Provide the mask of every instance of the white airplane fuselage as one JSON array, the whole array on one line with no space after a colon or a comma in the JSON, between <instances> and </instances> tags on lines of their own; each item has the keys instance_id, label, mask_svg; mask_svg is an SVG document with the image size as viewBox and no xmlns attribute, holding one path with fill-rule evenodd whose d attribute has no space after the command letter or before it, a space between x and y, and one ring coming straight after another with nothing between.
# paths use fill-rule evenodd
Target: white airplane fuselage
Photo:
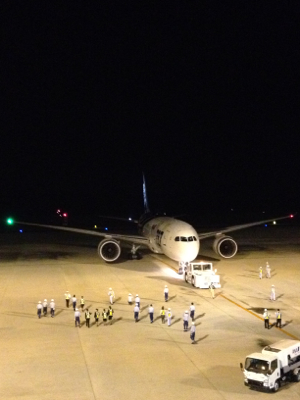
<instances>
[{"instance_id":1,"label":"white airplane fuselage","mask_svg":"<svg viewBox=\"0 0 300 400\"><path fill-rule=\"evenodd\" d=\"M163 254L173 260L180 262L188 262L192 261L197 257L200 248L200 244L196 230L189 224L183 221L168 217L161 216L163 217L155 217L144 224L142 228L142 235L148 239L148 246L154 253Z\"/></svg>"}]
</instances>

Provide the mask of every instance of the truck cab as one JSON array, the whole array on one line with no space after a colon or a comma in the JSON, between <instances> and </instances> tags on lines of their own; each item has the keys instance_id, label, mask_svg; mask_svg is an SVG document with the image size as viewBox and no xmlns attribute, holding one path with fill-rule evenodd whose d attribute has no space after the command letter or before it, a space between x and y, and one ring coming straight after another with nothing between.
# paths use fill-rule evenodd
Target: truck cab
<instances>
[{"instance_id":1,"label":"truck cab","mask_svg":"<svg viewBox=\"0 0 300 400\"><path fill-rule=\"evenodd\" d=\"M184 271L184 277L186 282L191 284L196 287L201 288L208 288L212 285L216 288L221 288L220 281L220 276L216 274L216 270L213 270L213 264L208 262L204 262L192 262L187 264Z\"/></svg>"}]
</instances>

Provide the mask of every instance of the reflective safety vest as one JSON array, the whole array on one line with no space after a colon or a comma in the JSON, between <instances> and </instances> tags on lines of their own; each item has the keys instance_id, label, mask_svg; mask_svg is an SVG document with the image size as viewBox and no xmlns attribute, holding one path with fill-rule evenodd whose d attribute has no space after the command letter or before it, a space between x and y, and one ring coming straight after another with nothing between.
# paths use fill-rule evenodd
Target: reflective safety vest
<instances>
[{"instance_id":1,"label":"reflective safety vest","mask_svg":"<svg viewBox=\"0 0 300 400\"><path fill-rule=\"evenodd\" d=\"M90 319L91 314L89 313L91 312L86 312L85 315L86 319Z\"/></svg>"},{"instance_id":2,"label":"reflective safety vest","mask_svg":"<svg viewBox=\"0 0 300 400\"><path fill-rule=\"evenodd\" d=\"M97 319L99 319L100 315L100 313L99 312L95 312L94 318L95 317Z\"/></svg>"},{"instance_id":3,"label":"reflective safety vest","mask_svg":"<svg viewBox=\"0 0 300 400\"><path fill-rule=\"evenodd\" d=\"M264 314L264 319L269 319L269 314Z\"/></svg>"},{"instance_id":4,"label":"reflective safety vest","mask_svg":"<svg viewBox=\"0 0 300 400\"><path fill-rule=\"evenodd\" d=\"M109 316L112 316L113 314L113 310L111 309L109 309Z\"/></svg>"},{"instance_id":5,"label":"reflective safety vest","mask_svg":"<svg viewBox=\"0 0 300 400\"><path fill-rule=\"evenodd\" d=\"M165 316L163 315L165 315L165 310L161 310L161 315Z\"/></svg>"},{"instance_id":6,"label":"reflective safety vest","mask_svg":"<svg viewBox=\"0 0 300 400\"><path fill-rule=\"evenodd\" d=\"M107 319L107 313L105 312L102 313L103 319Z\"/></svg>"},{"instance_id":7,"label":"reflective safety vest","mask_svg":"<svg viewBox=\"0 0 300 400\"><path fill-rule=\"evenodd\" d=\"M68 292L68 295L66 292L65 297L66 299L70 299L71 297L71 296Z\"/></svg>"},{"instance_id":8,"label":"reflective safety vest","mask_svg":"<svg viewBox=\"0 0 300 400\"><path fill-rule=\"evenodd\" d=\"M85 304L85 301L82 297L81 300L81 304Z\"/></svg>"},{"instance_id":9,"label":"reflective safety vest","mask_svg":"<svg viewBox=\"0 0 300 400\"><path fill-rule=\"evenodd\" d=\"M277 319L281 319L281 313L277 313Z\"/></svg>"},{"instance_id":10,"label":"reflective safety vest","mask_svg":"<svg viewBox=\"0 0 300 400\"><path fill-rule=\"evenodd\" d=\"M169 313L167 315L169 319L172 315L170 314L172 313Z\"/></svg>"}]
</instances>

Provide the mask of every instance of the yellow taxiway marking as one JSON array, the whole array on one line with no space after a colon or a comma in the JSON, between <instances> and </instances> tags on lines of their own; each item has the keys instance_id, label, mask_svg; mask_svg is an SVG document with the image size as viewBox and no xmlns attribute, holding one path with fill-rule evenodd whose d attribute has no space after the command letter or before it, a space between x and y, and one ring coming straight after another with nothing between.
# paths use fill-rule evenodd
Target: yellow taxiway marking
<instances>
[{"instance_id":1,"label":"yellow taxiway marking","mask_svg":"<svg viewBox=\"0 0 300 400\"><path fill-rule=\"evenodd\" d=\"M258 315L239 304L232 300L222 294L218 295L221 297L222 297L233 304L254 316L262 321L264 321L264 319ZM174 271L178 272L178 269L177 269L169 263L155 255L150 255L159 261L163 263L174 270ZM281 328L276 327L276 329L277 329L288 336L296 340L300 340L299 338L292 334Z\"/></svg>"}]
</instances>

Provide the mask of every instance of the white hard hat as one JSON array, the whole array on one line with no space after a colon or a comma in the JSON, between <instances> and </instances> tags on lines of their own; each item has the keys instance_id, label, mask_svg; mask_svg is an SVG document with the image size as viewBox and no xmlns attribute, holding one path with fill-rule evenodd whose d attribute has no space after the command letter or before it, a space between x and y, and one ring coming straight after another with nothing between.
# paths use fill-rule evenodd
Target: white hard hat
<instances>
[{"instance_id":1,"label":"white hard hat","mask_svg":"<svg viewBox=\"0 0 300 400\"><path fill-rule=\"evenodd\" d=\"M274 285L271 286L274 287Z\"/></svg>"},{"instance_id":2,"label":"white hard hat","mask_svg":"<svg viewBox=\"0 0 300 400\"><path fill-rule=\"evenodd\" d=\"M164 286L167 287L167 285Z\"/></svg>"},{"instance_id":3,"label":"white hard hat","mask_svg":"<svg viewBox=\"0 0 300 400\"><path fill-rule=\"evenodd\" d=\"M185 312L186 313L188 313L187 309Z\"/></svg>"},{"instance_id":4,"label":"white hard hat","mask_svg":"<svg viewBox=\"0 0 300 400\"><path fill-rule=\"evenodd\" d=\"M112 288L109 288L109 290L112 290Z\"/></svg>"},{"instance_id":5,"label":"white hard hat","mask_svg":"<svg viewBox=\"0 0 300 400\"><path fill-rule=\"evenodd\" d=\"M136 297L138 297L138 294L136 294Z\"/></svg>"},{"instance_id":6,"label":"white hard hat","mask_svg":"<svg viewBox=\"0 0 300 400\"><path fill-rule=\"evenodd\" d=\"M41 302L42 301L37 302L40 304Z\"/></svg>"},{"instance_id":7,"label":"white hard hat","mask_svg":"<svg viewBox=\"0 0 300 400\"><path fill-rule=\"evenodd\" d=\"M264 311L267 311L267 309L264 309Z\"/></svg>"},{"instance_id":8,"label":"white hard hat","mask_svg":"<svg viewBox=\"0 0 300 400\"><path fill-rule=\"evenodd\" d=\"M192 321L192 325L195 325L194 321L193 323Z\"/></svg>"},{"instance_id":9,"label":"white hard hat","mask_svg":"<svg viewBox=\"0 0 300 400\"><path fill-rule=\"evenodd\" d=\"M65 292L70 292L68 290Z\"/></svg>"},{"instance_id":10,"label":"white hard hat","mask_svg":"<svg viewBox=\"0 0 300 400\"><path fill-rule=\"evenodd\" d=\"M47 299L44 299L44 301L47 301Z\"/></svg>"},{"instance_id":11,"label":"white hard hat","mask_svg":"<svg viewBox=\"0 0 300 400\"><path fill-rule=\"evenodd\" d=\"M54 302L54 299L51 299L51 302Z\"/></svg>"},{"instance_id":12,"label":"white hard hat","mask_svg":"<svg viewBox=\"0 0 300 400\"><path fill-rule=\"evenodd\" d=\"M76 311L78 311L78 308L76 308Z\"/></svg>"},{"instance_id":13,"label":"white hard hat","mask_svg":"<svg viewBox=\"0 0 300 400\"><path fill-rule=\"evenodd\" d=\"M127 294L131 296L131 293Z\"/></svg>"},{"instance_id":14,"label":"white hard hat","mask_svg":"<svg viewBox=\"0 0 300 400\"><path fill-rule=\"evenodd\" d=\"M169 312L171 309L172 308L168 308Z\"/></svg>"}]
</instances>

